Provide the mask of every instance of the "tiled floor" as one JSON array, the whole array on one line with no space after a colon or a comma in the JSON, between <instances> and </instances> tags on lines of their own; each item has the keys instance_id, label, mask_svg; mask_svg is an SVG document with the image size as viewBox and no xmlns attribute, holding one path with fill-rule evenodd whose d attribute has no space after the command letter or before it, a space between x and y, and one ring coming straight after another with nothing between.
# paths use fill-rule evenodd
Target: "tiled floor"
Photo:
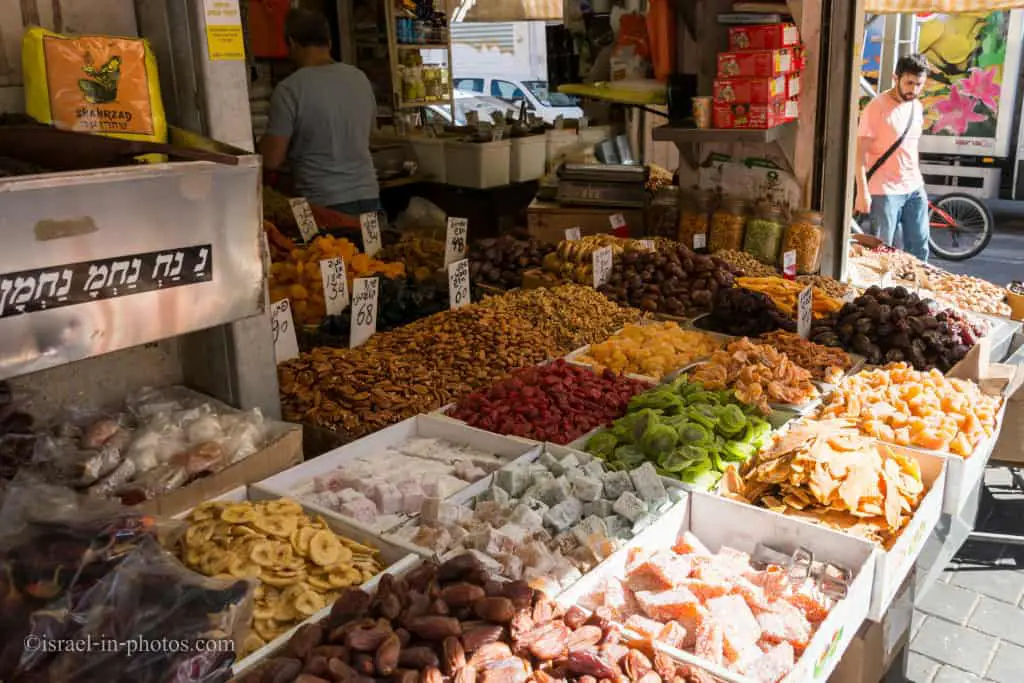
<instances>
[{"instance_id":1,"label":"tiled floor","mask_svg":"<svg viewBox=\"0 0 1024 683\"><path fill-rule=\"evenodd\" d=\"M1024 546L997 545L968 542L937 584L919 601L912 627L911 650L908 661L908 680L913 683L1024 683ZM986 478L994 498L983 502L978 527L990 531L1024 533L1024 493L1008 490L1009 477L1006 471L990 470Z\"/></svg>"}]
</instances>

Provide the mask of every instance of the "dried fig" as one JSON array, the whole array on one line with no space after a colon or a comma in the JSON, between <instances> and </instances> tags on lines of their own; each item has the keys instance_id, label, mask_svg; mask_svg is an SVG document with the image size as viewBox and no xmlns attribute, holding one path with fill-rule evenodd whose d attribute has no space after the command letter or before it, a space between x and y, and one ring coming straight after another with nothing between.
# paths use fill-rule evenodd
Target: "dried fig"
<instances>
[{"instance_id":1,"label":"dried fig","mask_svg":"<svg viewBox=\"0 0 1024 683\"><path fill-rule=\"evenodd\" d=\"M462 638L462 644L466 653L472 654L481 647L489 643L497 642L503 638L505 631L504 627L496 624L484 624L472 627L467 629L465 624L463 624L464 632Z\"/></svg>"},{"instance_id":2,"label":"dried fig","mask_svg":"<svg viewBox=\"0 0 1024 683\"><path fill-rule=\"evenodd\" d=\"M376 671L379 676L386 677L391 675L398 667L401 645L398 636L392 632L381 644L377 650L374 658Z\"/></svg>"},{"instance_id":3,"label":"dried fig","mask_svg":"<svg viewBox=\"0 0 1024 683\"><path fill-rule=\"evenodd\" d=\"M675 677L677 668L676 663L666 654L657 650L654 655L653 662L654 672L655 670L663 681L670 681Z\"/></svg>"},{"instance_id":4,"label":"dried fig","mask_svg":"<svg viewBox=\"0 0 1024 683\"><path fill-rule=\"evenodd\" d=\"M401 614L403 607L401 599L396 594L387 594L375 602L374 608L375 613L384 618L390 620L394 620Z\"/></svg>"},{"instance_id":5,"label":"dried fig","mask_svg":"<svg viewBox=\"0 0 1024 683\"><path fill-rule=\"evenodd\" d=\"M422 671L420 677L420 683L443 683L443 677L441 671L436 667L428 667Z\"/></svg>"},{"instance_id":6,"label":"dried fig","mask_svg":"<svg viewBox=\"0 0 1024 683\"><path fill-rule=\"evenodd\" d=\"M652 670L653 666L650 660L642 653L636 649L630 649L623 662L622 667L625 673L634 681L636 681L643 677L647 672Z\"/></svg>"},{"instance_id":7,"label":"dried fig","mask_svg":"<svg viewBox=\"0 0 1024 683\"><path fill-rule=\"evenodd\" d=\"M450 636L461 636L461 624L457 619L441 616L421 616L408 620L406 626L410 632L425 640L439 642Z\"/></svg>"},{"instance_id":8,"label":"dried fig","mask_svg":"<svg viewBox=\"0 0 1024 683\"><path fill-rule=\"evenodd\" d=\"M327 621L329 628L336 628L354 619L361 618L367 614L372 600L371 596L363 590L356 588L348 588L333 605Z\"/></svg>"},{"instance_id":9,"label":"dried fig","mask_svg":"<svg viewBox=\"0 0 1024 683\"><path fill-rule=\"evenodd\" d=\"M412 669L419 671L431 666L436 667L440 667L440 661L436 653L432 648L424 646L415 646L417 647L403 648L399 656L399 666Z\"/></svg>"},{"instance_id":10,"label":"dried fig","mask_svg":"<svg viewBox=\"0 0 1024 683\"><path fill-rule=\"evenodd\" d=\"M315 676L324 677L329 676L329 672L328 659L319 655L311 655L307 660L303 669L303 673L307 673Z\"/></svg>"},{"instance_id":11,"label":"dried fig","mask_svg":"<svg viewBox=\"0 0 1024 683\"><path fill-rule=\"evenodd\" d=\"M487 597L500 597L504 595L504 588L505 584L499 581L493 580L488 580L484 585L485 593Z\"/></svg>"},{"instance_id":12,"label":"dried fig","mask_svg":"<svg viewBox=\"0 0 1024 683\"><path fill-rule=\"evenodd\" d=\"M504 584L501 595L510 599L517 609L527 609L532 606L535 593L534 589L530 587L528 582L519 580L521 581L514 581Z\"/></svg>"},{"instance_id":13,"label":"dried fig","mask_svg":"<svg viewBox=\"0 0 1024 683\"><path fill-rule=\"evenodd\" d=\"M318 624L304 624L299 628L289 640L288 644L285 649L286 655L302 660L306 658L313 648L321 644L324 637L324 629Z\"/></svg>"},{"instance_id":14,"label":"dried fig","mask_svg":"<svg viewBox=\"0 0 1024 683\"><path fill-rule=\"evenodd\" d=\"M529 671L525 662L517 657L510 658L491 663L486 670L479 672L478 679L479 683L526 683L529 676Z\"/></svg>"},{"instance_id":15,"label":"dried fig","mask_svg":"<svg viewBox=\"0 0 1024 683\"><path fill-rule=\"evenodd\" d=\"M601 646L600 651L604 658L613 665L618 665L629 652L631 649L618 643L606 643Z\"/></svg>"},{"instance_id":16,"label":"dried fig","mask_svg":"<svg viewBox=\"0 0 1024 683\"><path fill-rule=\"evenodd\" d=\"M615 668L595 650L579 650L569 653L566 664L571 672L581 675L591 675L598 679L613 678L616 673Z\"/></svg>"},{"instance_id":17,"label":"dried fig","mask_svg":"<svg viewBox=\"0 0 1024 683\"><path fill-rule=\"evenodd\" d=\"M587 612L575 604L566 611L563 617L563 619L567 626L572 629L578 629L587 621Z\"/></svg>"},{"instance_id":18,"label":"dried fig","mask_svg":"<svg viewBox=\"0 0 1024 683\"><path fill-rule=\"evenodd\" d=\"M591 625L584 625L572 632L569 637L568 646L568 650L584 649L593 647L600 643L603 637L603 632L599 627Z\"/></svg>"},{"instance_id":19,"label":"dried fig","mask_svg":"<svg viewBox=\"0 0 1024 683\"><path fill-rule=\"evenodd\" d=\"M534 630L541 632L530 637L528 647L529 651L533 656L542 661L550 661L564 656L566 652L570 634L569 628L559 621L553 621L538 627Z\"/></svg>"},{"instance_id":20,"label":"dried fig","mask_svg":"<svg viewBox=\"0 0 1024 683\"><path fill-rule=\"evenodd\" d=\"M407 646L411 639L411 634L405 629L401 627L395 630L395 634L399 637L399 640L403 648Z\"/></svg>"},{"instance_id":21,"label":"dried fig","mask_svg":"<svg viewBox=\"0 0 1024 683\"><path fill-rule=\"evenodd\" d=\"M442 665L442 670L446 675L451 676L466 665L466 654L461 642L458 637L450 636L444 640L442 647L443 656Z\"/></svg>"},{"instance_id":22,"label":"dried fig","mask_svg":"<svg viewBox=\"0 0 1024 683\"><path fill-rule=\"evenodd\" d=\"M462 607L471 605L478 600L487 596L485 589L479 586L464 582L460 582L445 587L441 592L440 599L444 601L450 608Z\"/></svg>"},{"instance_id":23,"label":"dried fig","mask_svg":"<svg viewBox=\"0 0 1024 683\"><path fill-rule=\"evenodd\" d=\"M451 611L448 604L444 600L439 597L431 602L428 608L427 613L431 615L444 616L448 616Z\"/></svg>"},{"instance_id":24,"label":"dried fig","mask_svg":"<svg viewBox=\"0 0 1024 683\"><path fill-rule=\"evenodd\" d=\"M434 580L437 574L437 566L430 563L423 563L404 577L407 584L411 591L421 592L425 591L426 587Z\"/></svg>"},{"instance_id":25,"label":"dried fig","mask_svg":"<svg viewBox=\"0 0 1024 683\"><path fill-rule=\"evenodd\" d=\"M480 618L493 623L507 623L512 620L516 610L511 600L504 597L486 597L476 601L473 605L474 613Z\"/></svg>"},{"instance_id":26,"label":"dried fig","mask_svg":"<svg viewBox=\"0 0 1024 683\"><path fill-rule=\"evenodd\" d=\"M532 617L535 623L542 624L550 621L555 617L556 609L553 603L549 600L545 598L541 598L533 607Z\"/></svg>"}]
</instances>

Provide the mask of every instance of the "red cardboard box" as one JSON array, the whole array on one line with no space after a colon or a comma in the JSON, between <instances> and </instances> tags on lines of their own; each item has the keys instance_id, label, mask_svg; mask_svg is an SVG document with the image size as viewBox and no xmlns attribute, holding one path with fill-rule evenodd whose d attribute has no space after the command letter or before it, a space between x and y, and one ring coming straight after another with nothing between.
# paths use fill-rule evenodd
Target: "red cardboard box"
<instances>
[{"instance_id":1,"label":"red cardboard box","mask_svg":"<svg viewBox=\"0 0 1024 683\"><path fill-rule=\"evenodd\" d=\"M786 98L791 99L798 97L801 90L801 75L798 73L794 73L786 76L786 83L785 94Z\"/></svg>"},{"instance_id":2,"label":"red cardboard box","mask_svg":"<svg viewBox=\"0 0 1024 683\"><path fill-rule=\"evenodd\" d=\"M800 42L799 33L795 24L784 23L729 27L729 49L733 51L748 50L777 49L795 46Z\"/></svg>"},{"instance_id":3,"label":"red cardboard box","mask_svg":"<svg viewBox=\"0 0 1024 683\"><path fill-rule=\"evenodd\" d=\"M774 77L787 74L795 71L792 51L788 49L762 50L739 52L727 52L719 53L717 64L717 77L722 78L732 78L743 77L747 78Z\"/></svg>"},{"instance_id":4,"label":"red cardboard box","mask_svg":"<svg viewBox=\"0 0 1024 683\"><path fill-rule=\"evenodd\" d=\"M750 104L715 100L712 107L712 124L714 128L725 129L765 129L774 127L796 118L798 114L798 108L796 100L778 100L774 102Z\"/></svg>"},{"instance_id":5,"label":"red cardboard box","mask_svg":"<svg viewBox=\"0 0 1024 683\"><path fill-rule=\"evenodd\" d=\"M719 78L714 81L713 97L717 100L741 103L769 103L787 96L787 79L783 76L768 78Z\"/></svg>"}]
</instances>

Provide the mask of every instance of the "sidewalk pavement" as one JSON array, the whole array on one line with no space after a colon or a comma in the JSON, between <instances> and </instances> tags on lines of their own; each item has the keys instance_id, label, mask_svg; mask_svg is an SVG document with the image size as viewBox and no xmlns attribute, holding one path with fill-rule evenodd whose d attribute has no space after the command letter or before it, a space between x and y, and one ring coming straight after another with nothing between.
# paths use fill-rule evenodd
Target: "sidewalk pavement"
<instances>
[{"instance_id":1,"label":"sidewalk pavement","mask_svg":"<svg viewBox=\"0 0 1024 683\"><path fill-rule=\"evenodd\" d=\"M1024 683L1024 546L990 544L971 541L964 546L938 582L919 601L912 624L911 649L908 659L908 680L912 683ZM986 482L992 495L983 497L978 526L985 531L1024 534L1024 493L1010 489L1010 476L1008 470L990 469L986 474Z\"/></svg>"}]
</instances>

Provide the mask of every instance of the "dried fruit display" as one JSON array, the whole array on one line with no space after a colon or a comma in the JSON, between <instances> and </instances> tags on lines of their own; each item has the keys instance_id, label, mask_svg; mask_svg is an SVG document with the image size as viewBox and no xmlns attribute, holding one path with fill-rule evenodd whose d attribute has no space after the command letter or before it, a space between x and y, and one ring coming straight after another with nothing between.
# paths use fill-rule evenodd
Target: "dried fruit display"
<instances>
[{"instance_id":1,"label":"dried fruit display","mask_svg":"<svg viewBox=\"0 0 1024 683\"><path fill-rule=\"evenodd\" d=\"M699 383L690 382L685 375L671 383L637 396L630 403L628 413L588 440L584 450L617 469L636 467L646 460L657 464L659 473L705 490L715 485L728 462L742 462L751 457L765 442L771 431L769 423L752 414L754 409L737 401L730 391L708 391Z\"/></svg>"},{"instance_id":2,"label":"dried fruit display","mask_svg":"<svg viewBox=\"0 0 1024 683\"><path fill-rule=\"evenodd\" d=\"M599 374L587 368L576 366L559 359L550 364L522 369L481 391L475 392L461 399L448 414L473 426L493 432L565 445L624 413L630 399L636 394L649 388L648 383L618 375L606 370Z\"/></svg>"},{"instance_id":3,"label":"dried fruit display","mask_svg":"<svg viewBox=\"0 0 1024 683\"><path fill-rule=\"evenodd\" d=\"M568 284L554 289L516 290L455 311L445 311L389 332L379 333L358 349L317 348L278 366L284 419L308 423L342 432L345 436L358 437L420 413L431 412L519 368L530 366L600 340L639 317L639 311L621 308L590 288Z\"/></svg>"},{"instance_id":4,"label":"dried fruit display","mask_svg":"<svg viewBox=\"0 0 1024 683\"><path fill-rule=\"evenodd\" d=\"M0 384L0 496L2 496L4 481L14 478L21 467L31 462L37 437L34 430L34 418L24 410L20 398L13 395L9 383L3 380Z\"/></svg>"},{"instance_id":5,"label":"dried fruit display","mask_svg":"<svg viewBox=\"0 0 1024 683\"><path fill-rule=\"evenodd\" d=\"M378 551L334 533L321 518L311 519L296 502L285 498L256 503L209 501L194 508L187 517L189 525L174 551L187 567L207 576L258 580L253 613L253 629L243 643L241 657L255 651L335 600L343 588L360 585L382 571L382 565L376 556Z\"/></svg>"},{"instance_id":6,"label":"dried fruit display","mask_svg":"<svg viewBox=\"0 0 1024 683\"><path fill-rule=\"evenodd\" d=\"M446 241L411 235L403 235L402 239L395 243L384 246L377 255L381 260L402 263L414 283L424 283L437 282L447 287L447 276L444 270L444 265L446 246Z\"/></svg>"},{"instance_id":7,"label":"dried fruit display","mask_svg":"<svg viewBox=\"0 0 1024 683\"><path fill-rule=\"evenodd\" d=\"M803 287L810 285L814 286L816 291L820 289L830 296L836 299L842 299L848 295L853 291L851 287L845 283L825 275L798 275L796 281Z\"/></svg>"},{"instance_id":8,"label":"dried fruit display","mask_svg":"<svg viewBox=\"0 0 1024 683\"><path fill-rule=\"evenodd\" d=\"M446 276L443 283L433 280L415 282L407 278L379 278L378 308L376 330L380 332L394 329L449 308L449 290ZM347 347L349 342L352 309L349 305L340 315L324 317L316 334L306 330L300 338L300 343L306 342L311 346L319 345Z\"/></svg>"},{"instance_id":9,"label":"dried fruit display","mask_svg":"<svg viewBox=\"0 0 1024 683\"><path fill-rule=\"evenodd\" d=\"M819 418L841 417L853 419L862 433L895 444L948 452L967 458L982 441L992 437L996 429L996 418L1001 406L1001 397L984 394L975 382L942 376L938 370L918 371L903 363L895 363L882 368L864 371L843 380L824 403Z\"/></svg>"},{"instance_id":10,"label":"dried fruit display","mask_svg":"<svg viewBox=\"0 0 1024 683\"><path fill-rule=\"evenodd\" d=\"M905 453L859 433L854 420L831 419L819 421L807 420L793 424L769 446L740 468L728 471L724 479L725 490L731 498L817 523L867 539L888 549L894 545L902 531L909 523L926 492L917 461Z\"/></svg>"},{"instance_id":11,"label":"dried fruit display","mask_svg":"<svg viewBox=\"0 0 1024 683\"><path fill-rule=\"evenodd\" d=\"M545 256L553 251L551 246L534 239L518 239L510 235L503 235L497 238L488 238L474 243L469 253L470 265L470 274L472 282L509 289L521 286L523 271L541 267Z\"/></svg>"},{"instance_id":12,"label":"dried fruit display","mask_svg":"<svg viewBox=\"0 0 1024 683\"><path fill-rule=\"evenodd\" d=\"M591 683L605 679L633 683L707 681L699 678L688 679L690 669L659 653L652 661L641 651L619 642L620 630L601 613L590 615L575 607L565 611L524 581L500 582L492 579L493 564L475 554L462 554L439 565L424 564L402 577L382 576L375 596L351 588L336 602L326 621L302 626L281 651L235 680L239 683L312 683L385 679L400 683L550 683Z\"/></svg>"},{"instance_id":13,"label":"dried fruit display","mask_svg":"<svg viewBox=\"0 0 1024 683\"><path fill-rule=\"evenodd\" d=\"M701 383L709 390L732 389L739 401L756 406L765 416L771 412L769 402L790 405L800 405L819 398L820 393L811 380L811 372L799 366L785 354L771 346L755 343L745 338L730 344L724 349L715 352L708 363L699 365L689 374L692 381Z\"/></svg>"},{"instance_id":14,"label":"dried fruit display","mask_svg":"<svg viewBox=\"0 0 1024 683\"><path fill-rule=\"evenodd\" d=\"M350 287L354 278L378 274L390 278L399 278L405 276L405 267L400 263L389 263L358 252L354 244L343 238L336 238L330 235L320 235L308 247L295 249L290 253L287 261L271 264L269 285L271 303L286 298L290 299L296 324L318 324L325 315L323 288L320 261L332 258L343 258Z\"/></svg>"},{"instance_id":15,"label":"dried fruit display","mask_svg":"<svg viewBox=\"0 0 1024 683\"><path fill-rule=\"evenodd\" d=\"M693 316L710 310L716 292L731 287L733 283L732 267L715 257L695 253L685 246L676 244L651 251L628 251L616 260L608 283L599 290L616 301L648 311L680 316Z\"/></svg>"},{"instance_id":16,"label":"dried fruit display","mask_svg":"<svg viewBox=\"0 0 1024 683\"><path fill-rule=\"evenodd\" d=\"M572 362L587 365L598 371L608 369L618 373L627 373L641 375L659 380L696 360L709 357L713 351L722 345L722 341L702 332L684 330L672 322L652 323L628 326L605 341L592 345L584 352L571 358Z\"/></svg>"},{"instance_id":17,"label":"dried fruit display","mask_svg":"<svg viewBox=\"0 0 1024 683\"><path fill-rule=\"evenodd\" d=\"M864 356L870 364L879 365L890 362L908 362L921 371L933 368L946 372L962 359L985 331L980 325L976 326L959 314L949 310L939 310L936 304L899 286L885 289L871 287L861 296L843 306L840 311L812 328L811 340L825 345L838 346Z\"/></svg>"},{"instance_id":18,"label":"dried fruit display","mask_svg":"<svg viewBox=\"0 0 1024 683\"><path fill-rule=\"evenodd\" d=\"M497 472L491 488L465 505L452 501L434 500L424 506L422 517L395 531L396 536L442 556L451 551L472 550L481 553L500 564L500 575L513 580L523 579L550 588L554 594L568 587L645 527L673 502L654 467L648 463L636 468L609 471L603 463L585 454L569 453L560 459L546 451L534 462L513 465Z\"/></svg>"},{"instance_id":19,"label":"dried fruit display","mask_svg":"<svg viewBox=\"0 0 1024 683\"><path fill-rule=\"evenodd\" d=\"M772 266L762 263L753 256L744 251L729 249L723 249L713 252L716 257L724 261L732 266L737 270L739 275L754 277L769 277L778 275L778 270Z\"/></svg>"},{"instance_id":20,"label":"dried fruit display","mask_svg":"<svg viewBox=\"0 0 1024 683\"><path fill-rule=\"evenodd\" d=\"M702 659L762 683L779 683L792 669L835 603L819 589L814 579L793 580L785 568L772 564L763 569L754 568L748 554L725 546L713 553L690 532L684 532L670 549L630 548L624 578L609 577L603 586L584 598L583 604L599 613L604 609L614 619L640 635L689 652ZM712 677L692 679L710 681Z\"/></svg>"},{"instance_id":21,"label":"dried fruit display","mask_svg":"<svg viewBox=\"0 0 1024 683\"><path fill-rule=\"evenodd\" d=\"M334 469L300 483L288 493L303 501L307 501L335 511L379 531L394 527L419 512L429 498L444 499L501 467L506 462L502 457L465 445L436 438L413 437L346 462Z\"/></svg>"},{"instance_id":22,"label":"dried fruit display","mask_svg":"<svg viewBox=\"0 0 1024 683\"><path fill-rule=\"evenodd\" d=\"M612 250L613 260L617 259L628 250L637 250L640 246L635 242L608 234L587 235L578 240L565 240L559 243L556 250L545 255L542 261L543 271L569 281L587 285L593 285L593 253L599 249L608 247Z\"/></svg>"},{"instance_id":23,"label":"dried fruit display","mask_svg":"<svg viewBox=\"0 0 1024 683\"><path fill-rule=\"evenodd\" d=\"M698 328L736 336L757 336L778 329L796 332L797 326L795 320L782 314L768 295L736 287L717 291L710 314L694 322Z\"/></svg>"},{"instance_id":24,"label":"dried fruit display","mask_svg":"<svg viewBox=\"0 0 1024 683\"><path fill-rule=\"evenodd\" d=\"M737 286L749 290L762 293L768 296L783 314L795 318L797 311L797 300L801 291L807 286L802 283L774 276L770 277L739 277L736 281ZM812 308L814 317L819 319L836 312L843 306L842 301L829 295L822 289L815 287L812 291Z\"/></svg>"},{"instance_id":25,"label":"dried fruit display","mask_svg":"<svg viewBox=\"0 0 1024 683\"><path fill-rule=\"evenodd\" d=\"M853 359L841 349L826 346L809 341L792 332L774 331L760 336L759 341L774 347L786 355L796 364L809 371L815 380L831 384L837 383L853 365Z\"/></svg>"}]
</instances>

